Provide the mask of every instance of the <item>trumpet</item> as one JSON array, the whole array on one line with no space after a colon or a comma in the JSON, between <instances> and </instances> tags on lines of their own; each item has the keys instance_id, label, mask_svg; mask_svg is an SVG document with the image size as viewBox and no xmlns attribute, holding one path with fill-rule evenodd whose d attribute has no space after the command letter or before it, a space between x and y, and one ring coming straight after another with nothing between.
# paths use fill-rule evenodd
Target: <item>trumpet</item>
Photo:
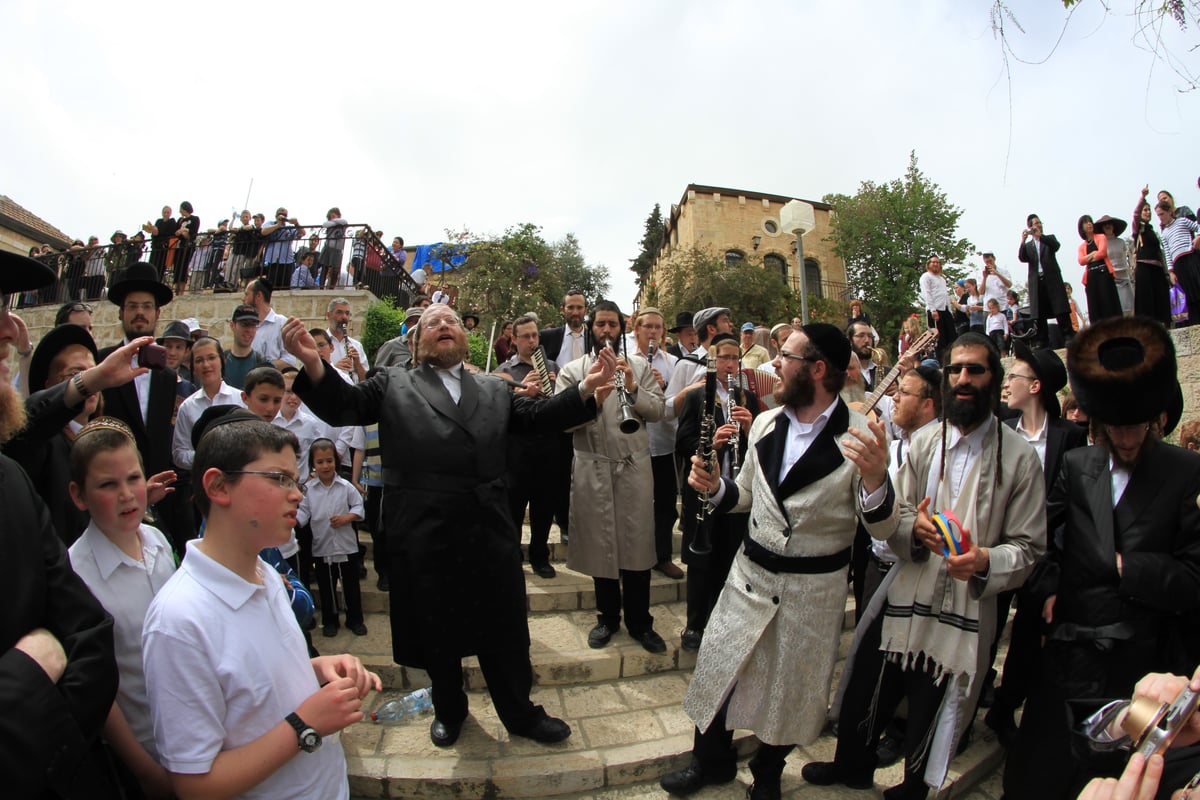
<instances>
[{"instance_id":1,"label":"trumpet","mask_svg":"<svg viewBox=\"0 0 1200 800\"><path fill-rule=\"evenodd\" d=\"M614 386L620 405L618 416L618 426L620 431L625 434L633 434L640 430L642 424L633 409L633 403L625 387L623 370L618 369L613 376ZM616 356L617 348L612 340L606 340L606 346L610 348Z\"/></svg>"}]
</instances>

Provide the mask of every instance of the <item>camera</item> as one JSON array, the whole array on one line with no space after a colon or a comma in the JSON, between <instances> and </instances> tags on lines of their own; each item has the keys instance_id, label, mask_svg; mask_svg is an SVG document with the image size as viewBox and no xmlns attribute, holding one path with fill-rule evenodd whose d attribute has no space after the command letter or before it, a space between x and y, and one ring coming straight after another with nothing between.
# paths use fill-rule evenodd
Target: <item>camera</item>
<instances>
[{"instance_id":1,"label":"camera","mask_svg":"<svg viewBox=\"0 0 1200 800\"><path fill-rule=\"evenodd\" d=\"M1146 758L1166 750L1179 732L1188 722L1200 702L1200 695L1187 688L1169 705L1146 697L1134 697L1131 701L1126 715L1120 726L1131 738L1134 751L1142 754Z\"/></svg>"},{"instance_id":2,"label":"camera","mask_svg":"<svg viewBox=\"0 0 1200 800\"><path fill-rule=\"evenodd\" d=\"M160 345L153 343L149 343L138 350L138 367L145 367L155 370L161 369L166 367L166 348Z\"/></svg>"}]
</instances>

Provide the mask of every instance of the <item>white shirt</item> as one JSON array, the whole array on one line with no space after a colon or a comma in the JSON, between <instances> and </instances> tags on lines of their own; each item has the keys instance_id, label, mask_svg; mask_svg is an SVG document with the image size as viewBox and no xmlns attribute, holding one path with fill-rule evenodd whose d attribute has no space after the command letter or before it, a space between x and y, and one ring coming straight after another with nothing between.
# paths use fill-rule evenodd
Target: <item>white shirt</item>
<instances>
[{"instance_id":1,"label":"white shirt","mask_svg":"<svg viewBox=\"0 0 1200 800\"><path fill-rule=\"evenodd\" d=\"M138 530L142 543L142 560L138 561L127 555L100 530L93 521L69 550L72 568L114 620L113 632L119 679L117 702L136 739L151 756L158 759L142 661L142 634L146 613L153 599L175 572L176 567L170 546L161 532L152 526L142 524Z\"/></svg>"},{"instance_id":2,"label":"white shirt","mask_svg":"<svg viewBox=\"0 0 1200 800\"><path fill-rule=\"evenodd\" d=\"M433 367L435 373L447 390L456 405L461 401L463 364L461 363L453 367L446 369Z\"/></svg>"},{"instance_id":3,"label":"white shirt","mask_svg":"<svg viewBox=\"0 0 1200 800\"><path fill-rule=\"evenodd\" d=\"M944 480L948 481L950 492L950 507L955 505L968 475L981 454L985 438L992 426L988 419L965 437L958 427L947 425L946 465L943 474ZM931 514L942 509L930 508Z\"/></svg>"},{"instance_id":4,"label":"white shirt","mask_svg":"<svg viewBox=\"0 0 1200 800\"><path fill-rule=\"evenodd\" d=\"M199 389L183 401L177 410L172 449L172 460L177 468L191 470L194 458L194 450L191 440L191 435L196 422L204 411L214 405L234 405L245 408L245 405L241 397L241 390L231 387L222 381L217 392L211 400L203 389Z\"/></svg>"},{"instance_id":5,"label":"white shirt","mask_svg":"<svg viewBox=\"0 0 1200 800\"><path fill-rule=\"evenodd\" d=\"M985 333L989 334L995 331L999 331L1004 333L1008 333L1008 320L1004 313L1000 311L988 314L986 320Z\"/></svg>"},{"instance_id":6,"label":"white shirt","mask_svg":"<svg viewBox=\"0 0 1200 800\"><path fill-rule=\"evenodd\" d=\"M1131 471L1125 467L1117 466L1110 455L1109 465L1111 480L1111 488L1112 504L1114 508L1118 504L1126 489L1131 478Z\"/></svg>"},{"instance_id":7,"label":"white shirt","mask_svg":"<svg viewBox=\"0 0 1200 800\"><path fill-rule=\"evenodd\" d=\"M934 274L926 271L919 278L920 297L927 311L945 311L949 309L949 293L945 275L941 273Z\"/></svg>"},{"instance_id":8,"label":"white shirt","mask_svg":"<svg viewBox=\"0 0 1200 800\"><path fill-rule=\"evenodd\" d=\"M1036 431L1030 431L1025 424L1025 416L1022 414L1017 423L1015 429L1035 450L1044 469L1045 465L1047 444L1047 432L1049 416L1044 419L1041 428Z\"/></svg>"},{"instance_id":9,"label":"white shirt","mask_svg":"<svg viewBox=\"0 0 1200 800\"><path fill-rule=\"evenodd\" d=\"M560 350L554 359L560 366L564 366L570 362L585 355L583 336L584 329L582 325L578 332L572 331L568 325L564 325L564 334Z\"/></svg>"},{"instance_id":10,"label":"white shirt","mask_svg":"<svg viewBox=\"0 0 1200 800\"><path fill-rule=\"evenodd\" d=\"M300 445L300 453L298 459L299 475L302 483L307 480L309 472L309 453L313 442L321 437L335 439L328 426L308 411L302 408L298 408L290 421L279 412L271 423L278 427L291 432L297 437Z\"/></svg>"},{"instance_id":11,"label":"white shirt","mask_svg":"<svg viewBox=\"0 0 1200 800\"><path fill-rule=\"evenodd\" d=\"M675 420L677 416L674 406L675 397L688 386L704 378L707 371L707 349L699 345L691 353L681 348L681 352L699 359L699 363L689 359L678 359L674 366L672 375L664 392L665 399L664 420Z\"/></svg>"},{"instance_id":12,"label":"white shirt","mask_svg":"<svg viewBox=\"0 0 1200 800\"><path fill-rule=\"evenodd\" d=\"M140 412L142 416L143 423L147 422L148 416L152 371L147 373L138 375L133 381L139 404ZM136 351L131 357L130 367L135 370L139 367L138 360L138 354ZM122 341L122 345L130 344L127 336Z\"/></svg>"},{"instance_id":13,"label":"white shirt","mask_svg":"<svg viewBox=\"0 0 1200 800\"><path fill-rule=\"evenodd\" d=\"M286 352L282 340L282 326L288 321L286 317L276 312L273 308L269 308L266 316L261 319L257 328L253 342L253 349L260 353L266 358L272 361L282 360L294 366L299 366L298 359Z\"/></svg>"},{"instance_id":14,"label":"white shirt","mask_svg":"<svg viewBox=\"0 0 1200 800\"><path fill-rule=\"evenodd\" d=\"M1000 275L1011 283L1011 275L1007 270L997 265L995 269L997 274L988 274L981 288L981 296L986 309L987 299L996 299L1002 309L1005 305L1008 287L1001 279Z\"/></svg>"},{"instance_id":15,"label":"white shirt","mask_svg":"<svg viewBox=\"0 0 1200 800\"><path fill-rule=\"evenodd\" d=\"M896 436L889 442L889 455L888 472L893 485L903 464L907 460L912 436L928 428L939 425L940 421L936 417L909 435L899 428ZM895 563L900 560L891 549L886 540L880 540L872 537L871 542L872 552L878 560L888 563Z\"/></svg>"},{"instance_id":16,"label":"white shirt","mask_svg":"<svg viewBox=\"0 0 1200 800\"><path fill-rule=\"evenodd\" d=\"M364 504L361 494L346 480L335 474L332 482L327 486L317 478L309 482L307 491L298 509L297 525L301 526L310 522L313 535L313 553L314 557L344 556L358 552L357 534L352 525L348 524L335 528L329 522L330 516L349 513L364 517Z\"/></svg>"},{"instance_id":17,"label":"white shirt","mask_svg":"<svg viewBox=\"0 0 1200 800\"><path fill-rule=\"evenodd\" d=\"M171 772L199 775L210 771L218 752L239 748L265 735L319 688L302 634L277 571L259 559L257 566L259 583L249 583L201 551L200 540L191 540L183 563L152 602L144 624L143 658L156 740L162 764ZM307 798L346 800L349 796L345 757L339 736L328 736L314 753L299 753L259 784L238 797L256 800Z\"/></svg>"},{"instance_id":18,"label":"white shirt","mask_svg":"<svg viewBox=\"0 0 1200 800\"><path fill-rule=\"evenodd\" d=\"M674 453L677 423L674 418L667 419L664 414L664 419L656 422L647 423L647 429L651 456L660 456ZM661 347L657 347L651 367L658 370L664 380L670 382L678 359Z\"/></svg>"}]
</instances>

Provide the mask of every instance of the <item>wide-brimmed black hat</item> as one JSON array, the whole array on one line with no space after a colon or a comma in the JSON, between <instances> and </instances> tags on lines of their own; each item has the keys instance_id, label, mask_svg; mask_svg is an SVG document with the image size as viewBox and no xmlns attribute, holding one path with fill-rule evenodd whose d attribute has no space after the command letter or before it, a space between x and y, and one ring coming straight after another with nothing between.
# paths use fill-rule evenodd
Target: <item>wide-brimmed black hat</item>
<instances>
[{"instance_id":1,"label":"wide-brimmed black hat","mask_svg":"<svg viewBox=\"0 0 1200 800\"><path fill-rule=\"evenodd\" d=\"M1042 387L1040 395L1043 407L1052 418L1061 417L1061 406L1057 395L1068 383L1067 370L1060 357L1052 350L1046 349L1032 350L1026 342L1014 338L1013 349L1015 359L1029 364Z\"/></svg>"},{"instance_id":2,"label":"wide-brimmed black hat","mask_svg":"<svg viewBox=\"0 0 1200 800\"><path fill-rule=\"evenodd\" d=\"M56 276L54 270L42 262L17 253L0 250L0 292L7 294L27 290L40 288L53 282Z\"/></svg>"},{"instance_id":3,"label":"wide-brimmed black hat","mask_svg":"<svg viewBox=\"0 0 1200 800\"><path fill-rule=\"evenodd\" d=\"M694 327L693 318L693 314L688 311L684 311L677 314L675 320L675 325L667 330L672 333L677 333L686 328Z\"/></svg>"},{"instance_id":4,"label":"wide-brimmed black hat","mask_svg":"<svg viewBox=\"0 0 1200 800\"><path fill-rule=\"evenodd\" d=\"M97 356L97 348L93 337L84 327L70 323L54 327L43 337L35 349L29 366L29 389L31 393L45 389L50 365L54 358L65 348L72 345L79 345L88 349L95 360Z\"/></svg>"},{"instance_id":5,"label":"wide-brimmed black hat","mask_svg":"<svg viewBox=\"0 0 1200 800\"><path fill-rule=\"evenodd\" d=\"M1088 327L1075 336L1068 348L1067 363L1071 386L1080 407L1093 419L1113 425L1129 425L1152 421L1168 408L1178 388L1176 354L1171 336L1161 324L1148 319L1133 317L1119 317L1104 320Z\"/></svg>"},{"instance_id":6,"label":"wide-brimmed black hat","mask_svg":"<svg viewBox=\"0 0 1200 800\"><path fill-rule=\"evenodd\" d=\"M150 263L138 262L116 273L108 291L108 300L119 306L123 305L126 297L130 292L141 291L150 293L154 296L157 306L161 307L170 303L174 296L171 288L158 279L158 272Z\"/></svg>"},{"instance_id":7,"label":"wide-brimmed black hat","mask_svg":"<svg viewBox=\"0 0 1200 800\"><path fill-rule=\"evenodd\" d=\"M467 311L462 314L462 320L465 324L466 319L474 319L477 326L480 322L480 318L475 312L471 311Z\"/></svg>"},{"instance_id":8,"label":"wide-brimmed black hat","mask_svg":"<svg viewBox=\"0 0 1200 800\"><path fill-rule=\"evenodd\" d=\"M1109 215L1104 215L1094 222L1094 231L1103 233L1103 225L1112 223L1113 227L1113 236L1119 236L1125 231L1127 224L1124 219L1114 218Z\"/></svg>"}]
</instances>

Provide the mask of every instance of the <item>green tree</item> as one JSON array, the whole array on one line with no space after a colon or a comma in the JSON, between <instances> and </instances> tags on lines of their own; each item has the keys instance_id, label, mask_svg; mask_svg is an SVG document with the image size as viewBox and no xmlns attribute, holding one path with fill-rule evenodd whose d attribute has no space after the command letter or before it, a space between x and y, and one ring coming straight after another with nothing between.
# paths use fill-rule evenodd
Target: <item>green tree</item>
<instances>
[{"instance_id":1,"label":"green tree","mask_svg":"<svg viewBox=\"0 0 1200 800\"><path fill-rule=\"evenodd\" d=\"M884 342L894 342L904 319L916 307L919 278L930 255L937 254L944 263L961 262L974 248L968 240L957 237L957 226L963 210L950 203L943 191L920 171L914 150L904 177L881 184L865 180L855 195L829 194L823 200L834 206L836 213L831 216L831 240L836 254L845 261L849 282L872 310L874 323ZM958 277L953 267L946 271L952 277Z\"/></svg>"},{"instance_id":2,"label":"green tree","mask_svg":"<svg viewBox=\"0 0 1200 800\"><path fill-rule=\"evenodd\" d=\"M640 253L632 262L630 269L636 273L638 287L645 289L653 266L660 252L665 234L665 224L661 212L660 205L656 203L644 226L644 234L640 243Z\"/></svg>"},{"instance_id":3,"label":"green tree","mask_svg":"<svg viewBox=\"0 0 1200 800\"><path fill-rule=\"evenodd\" d=\"M590 301L607 296L610 290L608 267L601 265L587 265L580 244L573 233L568 232L564 238L552 244L553 262L560 288L556 297L548 298L557 308L561 303L561 298L567 290L575 289L583 292L584 296Z\"/></svg>"},{"instance_id":4,"label":"green tree","mask_svg":"<svg viewBox=\"0 0 1200 800\"><path fill-rule=\"evenodd\" d=\"M706 307L716 306L729 307L735 322L751 321L769 325L786 318L792 298L790 290L782 281L778 273L766 271L762 264L748 257L728 266L722 256L707 248L695 247L674 255L662 271L660 293L664 318L671 321L681 310L694 312Z\"/></svg>"},{"instance_id":5,"label":"green tree","mask_svg":"<svg viewBox=\"0 0 1200 800\"><path fill-rule=\"evenodd\" d=\"M362 343L367 356L368 362L373 362L379 348L387 341L399 335L401 326L405 317L405 311L395 307L393 300L388 299L372 303L366 310Z\"/></svg>"}]
</instances>

